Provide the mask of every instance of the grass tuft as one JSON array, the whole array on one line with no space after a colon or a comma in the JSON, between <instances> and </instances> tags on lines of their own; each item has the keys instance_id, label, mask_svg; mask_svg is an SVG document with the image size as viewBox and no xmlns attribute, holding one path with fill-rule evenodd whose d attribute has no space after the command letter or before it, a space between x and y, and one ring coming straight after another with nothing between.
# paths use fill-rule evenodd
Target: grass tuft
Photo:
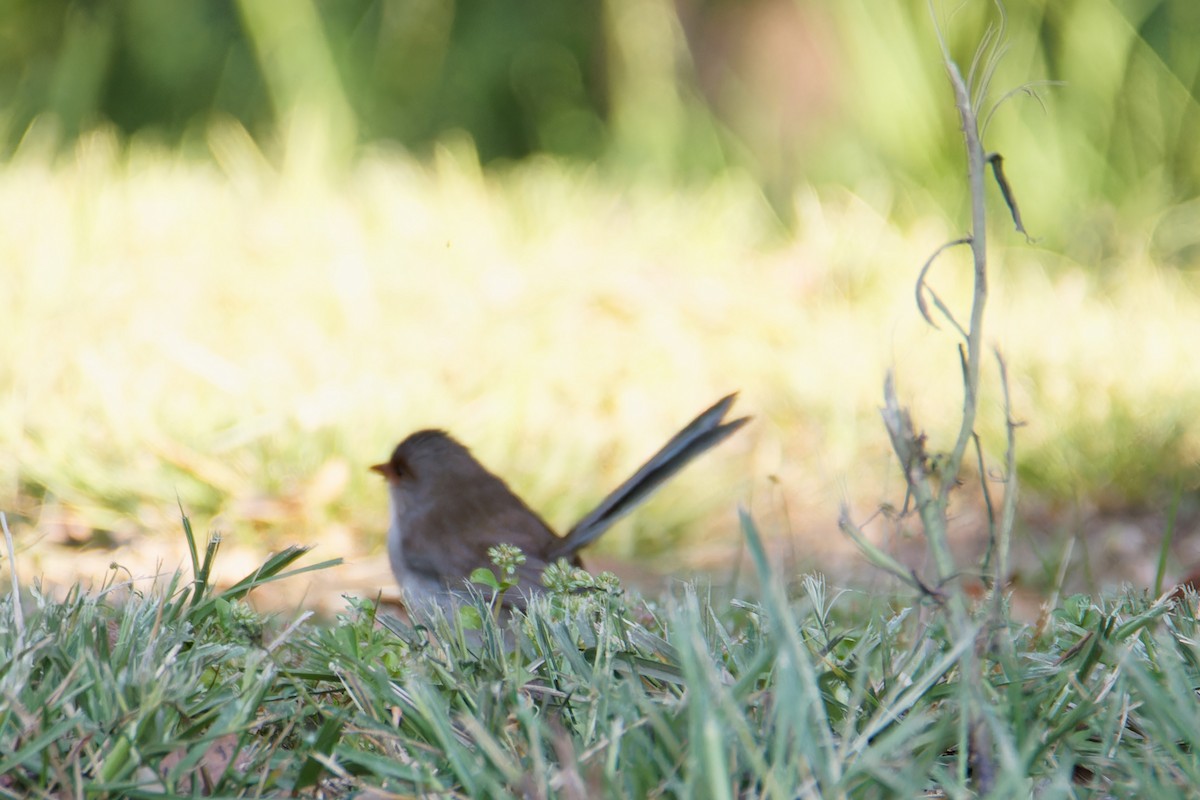
<instances>
[{"instance_id":1,"label":"grass tuft","mask_svg":"<svg viewBox=\"0 0 1200 800\"><path fill-rule=\"evenodd\" d=\"M744 531L760 572L761 596L718 604L692 586L654 603L621 593L547 593L511 617L497 618L482 595L474 597L479 628L465 628L463 614L397 621L366 600L352 600L330 625L258 617L235 596L223 597L213 586L175 576L143 592L118 584L53 600L36 585L0 606L0 795L10 797L81 793L97 797L143 797L174 793L256 796L367 791L488 797L535 796L887 797L963 791L960 658L973 639L954 636L941 615L901 599L830 590L818 576L807 577L790 597L765 558L756 528L746 517ZM1194 693L1200 671L1191 643L1200 635L1194 593L1177 600L1126 592L1099 598L1068 596L1037 628L1006 621L1012 650L981 654L985 713L1002 769L994 784L998 796L1027 796L1029 792L1169 796L1185 791L1200 775ZM255 575L278 578L288 574L280 560L270 560ZM969 611L975 626L994 619L989 602Z\"/></svg>"}]
</instances>

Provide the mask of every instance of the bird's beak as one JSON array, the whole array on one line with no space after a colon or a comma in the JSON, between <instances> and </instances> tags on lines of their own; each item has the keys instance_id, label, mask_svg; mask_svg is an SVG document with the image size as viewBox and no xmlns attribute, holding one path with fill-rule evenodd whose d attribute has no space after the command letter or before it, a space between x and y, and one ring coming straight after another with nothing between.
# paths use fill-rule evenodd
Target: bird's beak
<instances>
[{"instance_id":1,"label":"bird's beak","mask_svg":"<svg viewBox=\"0 0 1200 800\"><path fill-rule=\"evenodd\" d=\"M388 479L395 477L395 473L390 463L381 463L369 467L370 470L375 472Z\"/></svg>"}]
</instances>

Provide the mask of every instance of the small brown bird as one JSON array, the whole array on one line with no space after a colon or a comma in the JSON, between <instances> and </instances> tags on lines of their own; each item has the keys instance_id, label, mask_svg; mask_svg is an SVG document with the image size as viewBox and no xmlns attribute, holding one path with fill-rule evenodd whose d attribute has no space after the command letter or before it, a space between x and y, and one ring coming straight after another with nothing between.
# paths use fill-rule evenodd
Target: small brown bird
<instances>
[{"instance_id":1,"label":"small brown bird","mask_svg":"<svg viewBox=\"0 0 1200 800\"><path fill-rule=\"evenodd\" d=\"M476 460L468 450L442 430L424 430L413 433L397 446L388 462L370 467L387 479L392 510L387 549L393 573L407 594L409 603L448 602L461 595L472 570L492 566L487 553L489 547L507 543L521 548L527 559L517 570L521 597L505 597L506 604L522 606L527 593L540 591L543 569L560 558L580 566L579 552L697 456L722 441L747 422L749 418L723 421L736 396L730 394L698 416L561 538L500 479Z\"/></svg>"}]
</instances>

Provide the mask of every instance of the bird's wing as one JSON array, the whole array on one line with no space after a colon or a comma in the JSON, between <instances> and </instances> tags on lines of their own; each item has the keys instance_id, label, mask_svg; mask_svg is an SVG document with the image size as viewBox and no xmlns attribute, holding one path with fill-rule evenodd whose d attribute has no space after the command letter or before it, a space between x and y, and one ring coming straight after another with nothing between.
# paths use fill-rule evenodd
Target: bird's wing
<instances>
[{"instance_id":1,"label":"bird's wing","mask_svg":"<svg viewBox=\"0 0 1200 800\"><path fill-rule=\"evenodd\" d=\"M519 547L525 555L525 562L517 567L516 575L522 587L541 588L541 574L549 562L546 555L560 540L537 515L522 504L489 509L486 515L460 507L442 510L434 524L426 523L426 529L438 531L438 535L405 542L402 552L407 568L433 579L455 592L462 589L461 582L476 569L483 567L499 573L487 552L492 545L502 543Z\"/></svg>"}]
</instances>

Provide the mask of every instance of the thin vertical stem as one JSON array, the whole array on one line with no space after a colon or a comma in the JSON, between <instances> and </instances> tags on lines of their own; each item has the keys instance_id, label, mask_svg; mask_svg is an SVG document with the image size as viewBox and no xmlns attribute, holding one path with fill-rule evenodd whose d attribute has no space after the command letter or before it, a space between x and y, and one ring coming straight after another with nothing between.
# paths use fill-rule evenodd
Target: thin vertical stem
<instances>
[{"instance_id":1,"label":"thin vertical stem","mask_svg":"<svg viewBox=\"0 0 1200 800\"><path fill-rule=\"evenodd\" d=\"M944 53L947 71L954 91L966 145L969 189L971 198L972 226L970 242L974 267L974 291L968 332L962 421L956 442L946 462L945 475L939 494L939 502L944 507L954 486L975 427L980 371L984 313L988 291L987 270L987 245L984 172L986 163L985 153L980 140L978 122L967 87L956 64Z\"/></svg>"}]
</instances>

